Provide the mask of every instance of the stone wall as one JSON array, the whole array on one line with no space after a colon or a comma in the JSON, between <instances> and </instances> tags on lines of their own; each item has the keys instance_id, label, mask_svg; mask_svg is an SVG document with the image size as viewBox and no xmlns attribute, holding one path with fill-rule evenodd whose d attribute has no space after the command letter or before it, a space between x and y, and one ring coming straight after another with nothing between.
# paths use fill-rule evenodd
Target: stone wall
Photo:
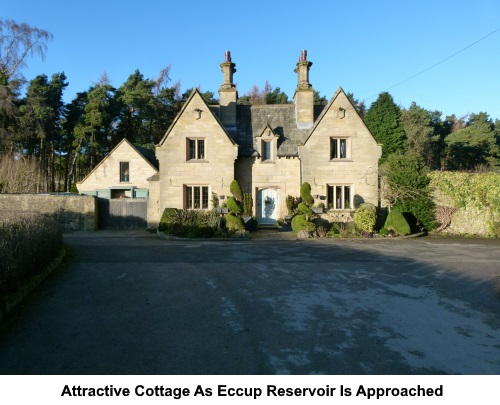
<instances>
[{"instance_id":1,"label":"stone wall","mask_svg":"<svg viewBox=\"0 0 500 405\"><path fill-rule=\"evenodd\" d=\"M90 231L97 230L98 224L97 198L93 196L71 195L33 194L0 194L0 216L17 216L25 214L55 214L59 221L65 231Z\"/></svg>"}]
</instances>

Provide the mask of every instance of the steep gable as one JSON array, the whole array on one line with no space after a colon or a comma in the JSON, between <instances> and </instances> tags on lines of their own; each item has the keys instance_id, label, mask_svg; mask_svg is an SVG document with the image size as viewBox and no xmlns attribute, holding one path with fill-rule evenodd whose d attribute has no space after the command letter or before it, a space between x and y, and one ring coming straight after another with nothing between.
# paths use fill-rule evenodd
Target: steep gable
<instances>
[{"instance_id":1,"label":"steep gable","mask_svg":"<svg viewBox=\"0 0 500 405\"><path fill-rule=\"evenodd\" d=\"M303 143L305 145L316 130L322 123L326 116L335 118L338 125L341 121L343 123L339 125L347 124L353 127L353 121L356 126L361 125L372 138L376 144L375 140L345 93L341 87L339 87L314 123ZM332 125L329 121L326 125Z\"/></svg>"},{"instance_id":2,"label":"steep gable","mask_svg":"<svg viewBox=\"0 0 500 405\"><path fill-rule=\"evenodd\" d=\"M119 186L126 183L128 187L148 188L147 178L152 176L158 172L158 163L153 152L133 144L124 138L82 181L77 183L77 187L80 192ZM130 178L125 182L120 177L120 162L128 162Z\"/></svg>"},{"instance_id":3,"label":"steep gable","mask_svg":"<svg viewBox=\"0 0 500 405\"><path fill-rule=\"evenodd\" d=\"M160 147L164 145L171 132L173 131L180 121L185 120L192 121L193 129L196 129L197 121L201 119L204 114L217 122L220 128L231 143L235 146L235 142L225 129L212 109L203 98L199 90L195 88L192 92L180 111L177 115L174 120L157 146Z\"/></svg>"}]
</instances>

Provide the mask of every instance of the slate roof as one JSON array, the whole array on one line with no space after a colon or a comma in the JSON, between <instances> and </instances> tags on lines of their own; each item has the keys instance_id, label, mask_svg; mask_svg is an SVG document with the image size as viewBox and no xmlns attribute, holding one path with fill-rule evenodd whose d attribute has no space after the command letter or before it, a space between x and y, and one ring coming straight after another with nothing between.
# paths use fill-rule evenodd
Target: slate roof
<instances>
[{"instance_id":1,"label":"slate roof","mask_svg":"<svg viewBox=\"0 0 500 405\"><path fill-rule=\"evenodd\" d=\"M151 150L135 144L131 144L148 162L158 170L159 170L159 163L156 157L155 152Z\"/></svg>"},{"instance_id":2,"label":"slate roof","mask_svg":"<svg viewBox=\"0 0 500 405\"><path fill-rule=\"evenodd\" d=\"M295 116L295 104L277 104L275 105L237 105L237 130L236 134L231 134L236 143L239 145L239 155L244 156L249 156L256 155L256 137L260 135L268 123L274 133L279 136L277 156L296 156L298 152L297 147L303 144L309 133L310 129L298 129ZM326 106L314 106L314 119L315 121Z\"/></svg>"}]
</instances>

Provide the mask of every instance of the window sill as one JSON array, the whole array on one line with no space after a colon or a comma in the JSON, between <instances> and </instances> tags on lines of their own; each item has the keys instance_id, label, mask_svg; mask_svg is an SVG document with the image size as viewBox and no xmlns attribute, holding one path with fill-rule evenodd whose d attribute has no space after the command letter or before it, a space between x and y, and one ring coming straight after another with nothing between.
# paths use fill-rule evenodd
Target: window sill
<instances>
[{"instance_id":1,"label":"window sill","mask_svg":"<svg viewBox=\"0 0 500 405\"><path fill-rule=\"evenodd\" d=\"M191 160L186 160L186 163L209 163L209 161L205 159L189 159Z\"/></svg>"},{"instance_id":2,"label":"window sill","mask_svg":"<svg viewBox=\"0 0 500 405\"><path fill-rule=\"evenodd\" d=\"M275 164L275 161L270 159L266 160L261 160L261 163L264 164Z\"/></svg>"},{"instance_id":3,"label":"window sill","mask_svg":"<svg viewBox=\"0 0 500 405\"><path fill-rule=\"evenodd\" d=\"M335 159L330 159L330 162L353 162L353 160L352 159L344 158L337 158Z\"/></svg>"}]
</instances>

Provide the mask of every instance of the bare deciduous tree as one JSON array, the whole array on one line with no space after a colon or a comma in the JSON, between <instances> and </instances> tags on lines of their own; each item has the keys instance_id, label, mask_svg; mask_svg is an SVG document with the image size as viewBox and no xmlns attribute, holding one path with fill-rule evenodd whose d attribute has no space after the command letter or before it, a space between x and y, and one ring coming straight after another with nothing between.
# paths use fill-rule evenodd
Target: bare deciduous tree
<instances>
[{"instance_id":1,"label":"bare deciduous tree","mask_svg":"<svg viewBox=\"0 0 500 405\"><path fill-rule=\"evenodd\" d=\"M35 159L30 157L26 157L21 154L8 154L10 155L5 155L0 158L0 193L29 193L38 192L46 187L43 187L44 177L41 172L41 168L39 162Z\"/></svg>"},{"instance_id":2,"label":"bare deciduous tree","mask_svg":"<svg viewBox=\"0 0 500 405\"><path fill-rule=\"evenodd\" d=\"M7 128L9 119L15 115L16 111L16 107L14 101L18 95L19 90L24 81L24 77L20 73L21 68L25 66L27 56L39 55L44 60L47 47L47 42L52 39L52 34L42 29L32 27L25 23L18 23L12 20L4 19L0 19L0 139L5 138L8 132Z\"/></svg>"}]
</instances>

